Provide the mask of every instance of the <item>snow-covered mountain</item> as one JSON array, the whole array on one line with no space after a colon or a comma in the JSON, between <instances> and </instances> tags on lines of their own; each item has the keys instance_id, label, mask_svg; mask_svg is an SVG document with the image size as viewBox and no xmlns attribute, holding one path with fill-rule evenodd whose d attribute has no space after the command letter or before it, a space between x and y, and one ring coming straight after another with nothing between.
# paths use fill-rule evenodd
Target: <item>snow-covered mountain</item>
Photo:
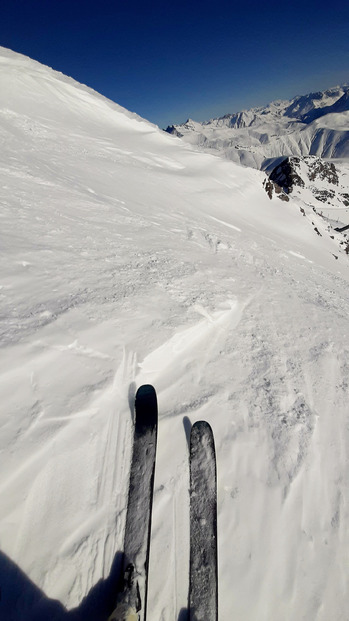
<instances>
[{"instance_id":1,"label":"snow-covered mountain","mask_svg":"<svg viewBox=\"0 0 349 621\"><path fill-rule=\"evenodd\" d=\"M325 158L342 158L349 157L349 85L296 97L291 101L276 101L264 107L260 107L234 114L228 114L220 118L201 123L190 120L181 125L169 126L166 131L182 138L187 142L198 147L202 150L222 155L231 160L252 167L263 168L268 164L270 159L286 156L296 156L313 155Z\"/></svg>"},{"instance_id":2,"label":"snow-covered mountain","mask_svg":"<svg viewBox=\"0 0 349 621\"><path fill-rule=\"evenodd\" d=\"M328 224L328 232L332 239L336 239L340 247L344 248L347 254L349 254L348 232L349 228L349 167L347 162L325 161L314 156L294 157L283 158L269 173L269 179L264 180L263 185L270 199L277 198L283 201L289 201L291 195L294 202L298 204L301 213L309 218L315 231L321 235L313 220L313 212L318 213Z\"/></svg>"},{"instance_id":3,"label":"snow-covered mountain","mask_svg":"<svg viewBox=\"0 0 349 621\"><path fill-rule=\"evenodd\" d=\"M339 621L347 616L348 484L348 331L349 295L348 256L327 231L328 223L310 208L304 218L294 189L286 202L270 199L263 187L264 173L200 152L70 79L21 55L0 48L0 163L1 219L0 237L1 397L0 430L1 471L0 492L0 616L7 621L106 620L115 591L115 570L122 551L131 445L133 395L140 384L153 383L159 398L159 428L149 576L148 617L151 621L184 620L187 607L189 551L188 454L186 431L195 420L206 419L212 426L216 442L218 487L219 619Z\"/></svg>"},{"instance_id":4,"label":"snow-covered mountain","mask_svg":"<svg viewBox=\"0 0 349 621\"><path fill-rule=\"evenodd\" d=\"M347 191L348 183L348 174L346 167L335 165L333 162L325 161L314 156L306 156L302 158L289 157L284 160L275 166L269 175L270 181L277 185L283 190L284 194L279 196L284 199L292 193L302 197L305 202L314 203L314 199L318 202L318 206L328 204L344 211L349 205L349 195Z\"/></svg>"}]
</instances>

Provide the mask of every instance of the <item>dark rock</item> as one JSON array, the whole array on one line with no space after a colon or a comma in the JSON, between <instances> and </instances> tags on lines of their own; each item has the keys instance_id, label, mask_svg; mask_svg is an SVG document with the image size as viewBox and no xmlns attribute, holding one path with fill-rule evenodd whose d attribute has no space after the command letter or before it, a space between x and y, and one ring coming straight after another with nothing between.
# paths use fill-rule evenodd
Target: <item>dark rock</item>
<instances>
[{"instance_id":1,"label":"dark rock","mask_svg":"<svg viewBox=\"0 0 349 621\"><path fill-rule=\"evenodd\" d=\"M164 131L172 135L174 135L181 138L182 136L183 138L183 134L182 134L178 131L174 125L170 125L172 126L168 126Z\"/></svg>"},{"instance_id":2,"label":"dark rock","mask_svg":"<svg viewBox=\"0 0 349 621\"><path fill-rule=\"evenodd\" d=\"M346 207L349 206L349 194L345 193L341 193L340 195L342 199L343 203Z\"/></svg>"},{"instance_id":3,"label":"dark rock","mask_svg":"<svg viewBox=\"0 0 349 621\"><path fill-rule=\"evenodd\" d=\"M324 181L332 185L339 186L339 181L338 172L335 166L332 162L324 162L321 158L314 156L307 156L301 157L289 156L273 169L269 176L270 180L281 187L286 194L291 194L295 186L302 188L308 186L313 193L316 199L323 203L328 202L335 197L335 191L331 189L316 189L316 180ZM349 195L343 195L345 201L349 202ZM303 179L301 176L301 170L303 171ZM301 169L301 160L303 165Z\"/></svg>"},{"instance_id":4,"label":"dark rock","mask_svg":"<svg viewBox=\"0 0 349 621\"><path fill-rule=\"evenodd\" d=\"M337 170L332 162L325 162L319 158L305 157L304 160L308 164L309 168L309 177L310 181L314 181L317 177L321 180L327 180L330 184L338 185L339 182Z\"/></svg>"},{"instance_id":5,"label":"dark rock","mask_svg":"<svg viewBox=\"0 0 349 621\"><path fill-rule=\"evenodd\" d=\"M285 201L289 201L289 197L284 192L282 188L276 183L275 183L269 179L263 182L263 185L270 199L272 199L274 191L276 193L275 194L280 200Z\"/></svg>"},{"instance_id":6,"label":"dark rock","mask_svg":"<svg viewBox=\"0 0 349 621\"><path fill-rule=\"evenodd\" d=\"M330 202L330 199L334 198L335 194L336 193L332 190L322 190L314 189L313 192L314 195L317 200L323 202L323 203L328 202Z\"/></svg>"},{"instance_id":7,"label":"dark rock","mask_svg":"<svg viewBox=\"0 0 349 621\"><path fill-rule=\"evenodd\" d=\"M286 194L290 194L292 191L295 185L302 187L304 187L304 182L298 173L297 169L300 163L300 158L296 157L289 157L284 160L273 170L269 176L269 179L280 186Z\"/></svg>"}]
</instances>

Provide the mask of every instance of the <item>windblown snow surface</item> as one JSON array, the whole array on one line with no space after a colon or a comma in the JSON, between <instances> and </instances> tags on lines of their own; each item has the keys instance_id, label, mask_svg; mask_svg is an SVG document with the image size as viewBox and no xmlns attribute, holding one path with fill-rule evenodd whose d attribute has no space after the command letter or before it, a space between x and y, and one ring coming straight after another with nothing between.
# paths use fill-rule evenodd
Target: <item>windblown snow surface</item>
<instances>
[{"instance_id":1,"label":"windblown snow surface","mask_svg":"<svg viewBox=\"0 0 349 621\"><path fill-rule=\"evenodd\" d=\"M328 235L319 236L293 202L270 201L262 187L263 173L199 152L72 80L22 56L0 48L1 325L1 365L0 614L5 621L78 618L105 619L98 604L92 616L90 604L106 586L114 558L122 551L131 447L133 397L138 386L150 382L157 389L160 413L149 578L148 617L150 621L184 620L187 606L189 554L188 431L192 422L205 418L213 428L217 452L218 498L219 620L248 621L348 620L348 484L349 262ZM314 222L321 233L326 224L314 213Z\"/></svg>"}]
</instances>

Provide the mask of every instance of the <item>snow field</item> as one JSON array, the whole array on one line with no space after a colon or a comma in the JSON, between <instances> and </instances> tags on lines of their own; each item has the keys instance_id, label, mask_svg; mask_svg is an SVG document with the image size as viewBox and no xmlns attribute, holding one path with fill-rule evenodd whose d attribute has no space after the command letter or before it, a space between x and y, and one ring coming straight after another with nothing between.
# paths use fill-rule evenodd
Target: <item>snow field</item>
<instances>
[{"instance_id":1,"label":"snow field","mask_svg":"<svg viewBox=\"0 0 349 621\"><path fill-rule=\"evenodd\" d=\"M115 554L122 550L131 444L132 402L137 386L151 382L158 392L159 424L148 601L148 618L164 621L176 620L187 605L189 552L188 431L195 420L207 419L215 434L218 475L219 619L340 621L347 615L348 425L348 262L343 252L335 261L336 243L327 236L317 236L294 202L283 204L269 200L262 188L263 174L199 153L90 91L28 59L2 52L0 87L0 134L4 145L0 155L1 219L0 303L1 307L1 473L0 492L1 550L29 579L16 605L3 599L7 619L35 618L29 580L44 593L44 605L57 598L68 610L79 607L96 583L107 578Z\"/></svg>"}]
</instances>

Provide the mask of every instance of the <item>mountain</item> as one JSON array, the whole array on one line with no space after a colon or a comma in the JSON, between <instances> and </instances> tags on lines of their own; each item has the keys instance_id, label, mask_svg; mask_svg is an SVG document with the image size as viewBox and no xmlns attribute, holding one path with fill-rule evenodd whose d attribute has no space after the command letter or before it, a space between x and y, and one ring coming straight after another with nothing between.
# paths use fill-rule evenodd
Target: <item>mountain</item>
<instances>
[{"instance_id":1,"label":"mountain","mask_svg":"<svg viewBox=\"0 0 349 621\"><path fill-rule=\"evenodd\" d=\"M342 158L349 157L349 85L296 97L290 101L276 101L264 107L260 107L200 123L190 120L181 125L168 126L166 132L182 137L185 141L205 151L217 154L244 165L262 169L269 164L271 160L284 156L297 156L312 155L325 158Z\"/></svg>"},{"instance_id":2,"label":"mountain","mask_svg":"<svg viewBox=\"0 0 349 621\"><path fill-rule=\"evenodd\" d=\"M309 206L304 217L295 188L283 202L263 190L264 173L200 152L73 80L23 56L0 48L0 163L1 219L0 235L1 401L0 424L1 477L0 486L0 616L7 621L32 621L77 619L106 621L116 586L115 576L122 552L128 486L134 393L139 384L153 383L159 399L159 427L149 575L148 619L167 621L184 618L187 606L189 554L188 435L191 424L202 419L210 422L216 442L218 487L219 619L339 621L347 616L348 485L348 354L347 336L349 288L348 255L328 230L328 223Z\"/></svg>"},{"instance_id":3,"label":"mountain","mask_svg":"<svg viewBox=\"0 0 349 621\"><path fill-rule=\"evenodd\" d=\"M314 202L313 198L324 204L330 204L344 211L344 208L349 207L349 195L346 191L347 185L345 177L347 176L346 172L335 166L333 162L326 162L314 156L306 156L302 158L290 157L285 159L276 166L269 175L269 179L280 187L288 197L291 193L300 195L306 203L310 196L303 193L309 189L313 196L310 197L310 202Z\"/></svg>"},{"instance_id":4,"label":"mountain","mask_svg":"<svg viewBox=\"0 0 349 621\"><path fill-rule=\"evenodd\" d=\"M289 201L292 195L293 202L297 204L302 214L308 218L317 234L322 235L314 222L314 213L319 214L327 224L327 232L332 239L336 239L340 248L344 248L346 253L349 254L349 241L348 237L349 225L349 208L348 175L349 171L348 164L336 164L332 161L325 161L314 156L305 156L301 158L292 156L284 159L277 164L270 173L268 180L264 180L263 185L270 199L277 198L283 201Z\"/></svg>"}]
</instances>

